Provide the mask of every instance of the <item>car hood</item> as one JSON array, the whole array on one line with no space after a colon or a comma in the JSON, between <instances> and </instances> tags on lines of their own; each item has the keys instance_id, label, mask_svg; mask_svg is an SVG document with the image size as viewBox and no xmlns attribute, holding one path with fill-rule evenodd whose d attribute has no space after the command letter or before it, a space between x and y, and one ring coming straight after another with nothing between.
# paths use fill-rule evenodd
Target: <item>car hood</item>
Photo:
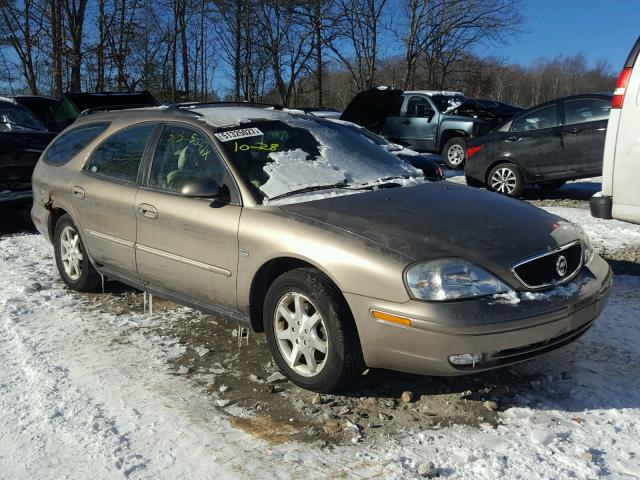
<instances>
[{"instance_id":1,"label":"car hood","mask_svg":"<svg viewBox=\"0 0 640 480\"><path fill-rule=\"evenodd\" d=\"M391 109L398 101L403 92L402 90L394 89L382 89L374 88L360 92L356 95L346 108L340 117L340 120L348 121L362 126L376 133L380 133L384 124L385 120Z\"/></svg>"},{"instance_id":2,"label":"car hood","mask_svg":"<svg viewBox=\"0 0 640 480\"><path fill-rule=\"evenodd\" d=\"M281 208L291 214L299 215L346 231L388 248L406 257L409 262L444 257L462 257L491 270L514 285L518 285L510 272L511 265L517 261L578 239L579 235L575 227L544 211L523 202L496 194L446 182L440 182L405 188L386 189L355 195L348 195L307 202L286 205Z\"/></svg>"}]
</instances>

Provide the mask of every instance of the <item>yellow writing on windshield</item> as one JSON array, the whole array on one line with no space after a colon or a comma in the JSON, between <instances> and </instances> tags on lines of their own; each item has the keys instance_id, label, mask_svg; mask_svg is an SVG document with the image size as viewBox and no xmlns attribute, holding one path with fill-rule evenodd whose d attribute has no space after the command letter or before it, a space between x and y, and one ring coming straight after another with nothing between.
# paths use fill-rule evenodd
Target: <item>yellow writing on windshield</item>
<instances>
[{"instance_id":1,"label":"yellow writing on windshield","mask_svg":"<svg viewBox=\"0 0 640 480\"><path fill-rule=\"evenodd\" d=\"M279 146L277 143L267 144L261 142L257 142L257 143L253 145L245 144L239 144L238 142L234 142L234 152L251 150L251 149L264 151L275 152L278 150Z\"/></svg>"}]
</instances>

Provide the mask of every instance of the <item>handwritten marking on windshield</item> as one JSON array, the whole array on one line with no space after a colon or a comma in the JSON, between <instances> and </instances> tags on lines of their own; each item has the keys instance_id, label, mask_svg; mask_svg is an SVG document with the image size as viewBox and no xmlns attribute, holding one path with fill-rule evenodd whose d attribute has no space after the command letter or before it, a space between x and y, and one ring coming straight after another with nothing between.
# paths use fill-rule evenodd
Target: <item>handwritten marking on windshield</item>
<instances>
[{"instance_id":1,"label":"handwritten marking on windshield","mask_svg":"<svg viewBox=\"0 0 640 480\"><path fill-rule=\"evenodd\" d=\"M278 150L279 146L277 143L267 144L260 142L256 142L258 143L254 145L244 144L238 144L238 142L234 142L234 152L243 151L247 151L251 149L264 151L275 152Z\"/></svg>"}]
</instances>

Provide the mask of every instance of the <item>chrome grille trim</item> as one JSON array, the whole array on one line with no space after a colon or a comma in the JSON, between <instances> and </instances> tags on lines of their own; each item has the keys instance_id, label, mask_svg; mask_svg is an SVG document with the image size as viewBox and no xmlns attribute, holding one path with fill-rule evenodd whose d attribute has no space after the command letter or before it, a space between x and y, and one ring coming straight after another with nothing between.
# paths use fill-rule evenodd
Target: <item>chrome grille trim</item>
<instances>
[{"instance_id":1,"label":"chrome grille trim","mask_svg":"<svg viewBox=\"0 0 640 480\"><path fill-rule=\"evenodd\" d=\"M581 270L584 265L584 247L579 239L572 242L543 253L538 254L528 257L513 264L510 269L514 276L528 289L535 290L562 285L572 280ZM580 244L580 260L577 268L560 281L533 286L528 284L516 273L516 269L521 266L530 262L552 255L559 253L576 245L576 244Z\"/></svg>"}]
</instances>

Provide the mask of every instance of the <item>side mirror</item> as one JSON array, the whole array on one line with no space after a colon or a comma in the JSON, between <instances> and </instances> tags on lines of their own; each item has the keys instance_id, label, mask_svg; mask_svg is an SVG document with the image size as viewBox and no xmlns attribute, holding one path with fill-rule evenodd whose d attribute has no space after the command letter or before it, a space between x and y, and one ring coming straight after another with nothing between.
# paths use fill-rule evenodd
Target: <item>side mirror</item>
<instances>
[{"instance_id":1,"label":"side mirror","mask_svg":"<svg viewBox=\"0 0 640 480\"><path fill-rule=\"evenodd\" d=\"M431 121L435 115L435 111L431 109L426 109L424 113L424 117L428 119L429 122L432 122Z\"/></svg>"},{"instance_id":2,"label":"side mirror","mask_svg":"<svg viewBox=\"0 0 640 480\"><path fill-rule=\"evenodd\" d=\"M221 188L212 178L197 178L186 181L181 190L181 194L186 197L195 198L217 199L221 195Z\"/></svg>"}]
</instances>

